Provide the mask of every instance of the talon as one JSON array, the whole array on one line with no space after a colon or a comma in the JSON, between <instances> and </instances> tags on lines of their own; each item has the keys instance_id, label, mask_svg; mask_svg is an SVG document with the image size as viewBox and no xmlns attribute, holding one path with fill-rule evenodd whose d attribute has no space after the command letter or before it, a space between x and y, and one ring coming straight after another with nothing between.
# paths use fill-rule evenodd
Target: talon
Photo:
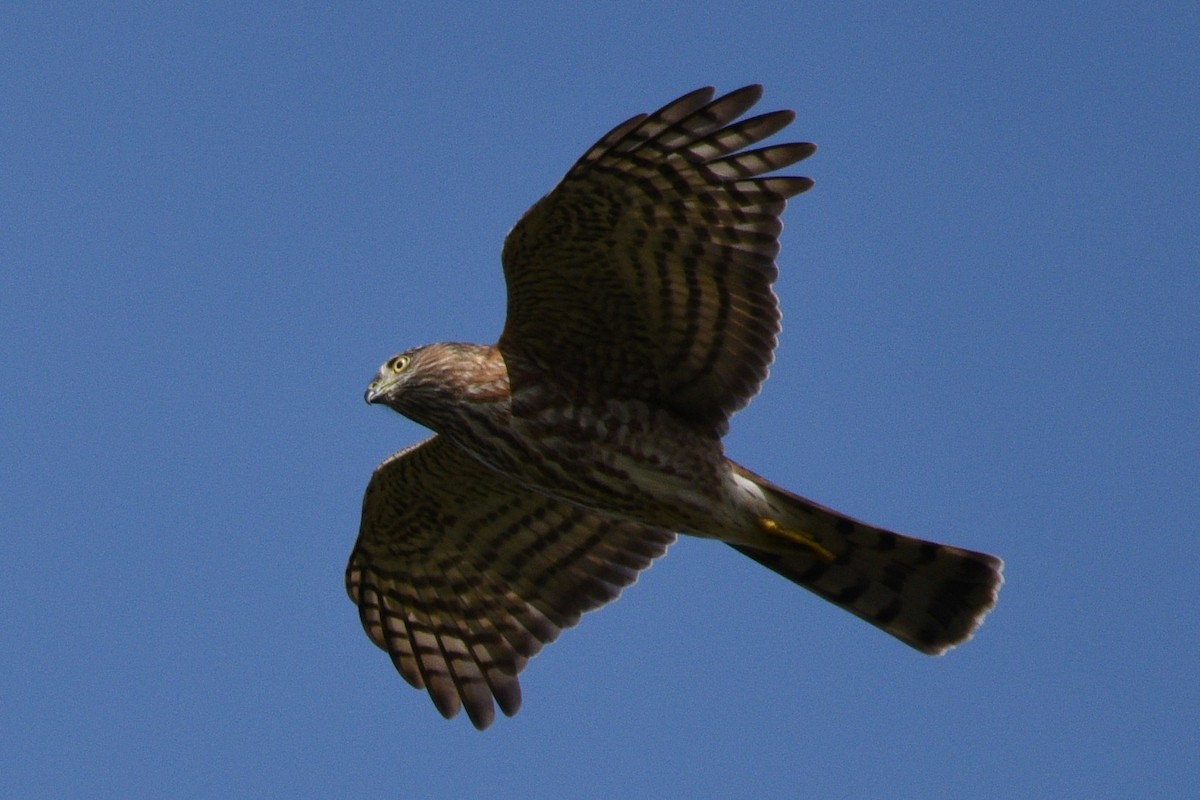
<instances>
[{"instance_id":1,"label":"talon","mask_svg":"<svg viewBox=\"0 0 1200 800\"><path fill-rule=\"evenodd\" d=\"M777 521L769 518L759 518L758 523L760 528L766 533L781 537L811 550L819 558L828 563L836 560L836 556L830 551L810 536L795 530L781 526Z\"/></svg>"}]
</instances>

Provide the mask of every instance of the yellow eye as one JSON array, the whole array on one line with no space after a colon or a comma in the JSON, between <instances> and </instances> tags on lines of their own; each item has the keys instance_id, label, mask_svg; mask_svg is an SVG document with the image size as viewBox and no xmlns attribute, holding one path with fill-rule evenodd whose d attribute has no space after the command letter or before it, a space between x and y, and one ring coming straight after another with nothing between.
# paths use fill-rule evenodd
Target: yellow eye
<instances>
[{"instance_id":1,"label":"yellow eye","mask_svg":"<svg viewBox=\"0 0 1200 800\"><path fill-rule=\"evenodd\" d=\"M391 359L387 364L388 369L393 373L401 373L408 365L410 360L408 356L404 355L399 355Z\"/></svg>"}]
</instances>

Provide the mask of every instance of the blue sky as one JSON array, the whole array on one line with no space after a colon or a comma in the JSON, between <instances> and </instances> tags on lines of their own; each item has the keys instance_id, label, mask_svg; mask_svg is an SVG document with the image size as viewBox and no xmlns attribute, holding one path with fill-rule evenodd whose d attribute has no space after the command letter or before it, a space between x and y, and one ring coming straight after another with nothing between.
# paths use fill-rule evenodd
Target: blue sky
<instances>
[{"instance_id":1,"label":"blue sky","mask_svg":"<svg viewBox=\"0 0 1200 800\"><path fill-rule=\"evenodd\" d=\"M1194 3L1100 4L1056 12L1043 4L779 5L515 3L504 12L446 5L426 12L380 4L294 8L292 4L7 6L0 14L0 401L0 784L6 797L580 797L1173 797L1198 780L1195 590L1200 573L1200 156L1200 13ZM735 418L726 449L753 470L820 502L896 530L997 553L1008 563L999 605L972 642L940 659L925 658L713 542L681 541L616 603L590 616L529 664L522 713L478 734L463 717L446 723L367 640L341 582L367 477L382 457L424 435L416 425L361 400L378 363L411 344L446 339L493 342L504 320L499 250L505 231L608 128L705 83L724 90L764 82L763 109L795 108L791 135L820 145L801 169L817 186L788 206L780 265L784 332L765 392Z\"/></svg>"}]
</instances>

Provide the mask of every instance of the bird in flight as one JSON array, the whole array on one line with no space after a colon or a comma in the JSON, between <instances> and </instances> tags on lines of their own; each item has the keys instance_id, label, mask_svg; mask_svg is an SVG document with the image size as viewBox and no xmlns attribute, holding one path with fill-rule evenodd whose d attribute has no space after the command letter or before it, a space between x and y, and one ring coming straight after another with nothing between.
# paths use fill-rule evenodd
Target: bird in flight
<instances>
[{"instance_id":1,"label":"bird in flight","mask_svg":"<svg viewBox=\"0 0 1200 800\"><path fill-rule=\"evenodd\" d=\"M753 146L793 122L790 110L739 119L762 97L755 84L718 97L707 87L618 125L587 151L552 191L529 209L505 239L501 260L507 287L507 321L496 345L438 343L412 348L387 360L366 390L366 402L385 405L434 431L433 437L388 457L375 471L365 492L360 531L347 568L346 585L370 640L385 651L408 684L427 690L440 714L450 719L463 708L477 729L492 724L496 707L511 717L522 703L518 676L530 658L588 611L610 602L682 533L720 541L924 653L939 654L968 638L995 603L1003 563L993 556L909 537L868 525L791 493L726 458L721 442L731 415L748 403L766 377L780 327L773 281L785 200L812 187L809 178L771 175L815 152L808 142Z\"/></svg>"}]
</instances>

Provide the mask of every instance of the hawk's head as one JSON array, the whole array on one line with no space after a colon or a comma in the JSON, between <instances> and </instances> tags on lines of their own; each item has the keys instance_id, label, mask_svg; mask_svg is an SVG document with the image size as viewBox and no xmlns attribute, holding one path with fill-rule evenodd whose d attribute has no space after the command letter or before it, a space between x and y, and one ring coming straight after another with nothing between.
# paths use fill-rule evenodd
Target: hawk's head
<instances>
[{"instance_id":1,"label":"hawk's head","mask_svg":"<svg viewBox=\"0 0 1200 800\"><path fill-rule=\"evenodd\" d=\"M508 399L508 381L503 359L495 347L458 343L437 343L410 349L390 358L383 364L365 392L366 403L383 404L428 427L439 430L438 420L466 411L462 407Z\"/></svg>"}]
</instances>

